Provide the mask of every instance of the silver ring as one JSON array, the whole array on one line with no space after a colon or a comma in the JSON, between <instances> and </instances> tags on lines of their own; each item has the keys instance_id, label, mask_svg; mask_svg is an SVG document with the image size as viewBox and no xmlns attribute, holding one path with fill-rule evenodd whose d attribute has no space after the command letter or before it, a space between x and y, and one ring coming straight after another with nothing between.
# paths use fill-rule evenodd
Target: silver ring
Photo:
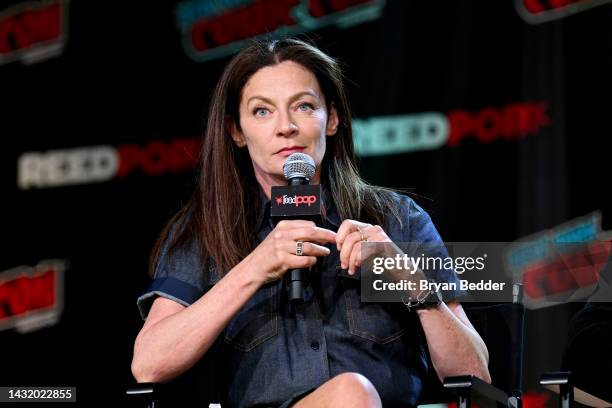
<instances>
[{"instance_id":1,"label":"silver ring","mask_svg":"<svg viewBox=\"0 0 612 408\"><path fill-rule=\"evenodd\" d=\"M296 251L295 251L297 256L302 256L303 254L303 242L301 241L297 241L296 244Z\"/></svg>"}]
</instances>

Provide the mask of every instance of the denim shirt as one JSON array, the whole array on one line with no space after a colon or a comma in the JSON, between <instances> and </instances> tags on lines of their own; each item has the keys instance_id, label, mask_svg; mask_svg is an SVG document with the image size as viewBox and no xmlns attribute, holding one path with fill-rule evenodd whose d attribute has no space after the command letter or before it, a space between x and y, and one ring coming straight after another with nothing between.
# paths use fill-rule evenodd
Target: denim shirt
<instances>
[{"instance_id":1,"label":"denim shirt","mask_svg":"<svg viewBox=\"0 0 612 408\"><path fill-rule=\"evenodd\" d=\"M223 407L280 406L285 402L311 391L342 372L357 372L368 378L376 388L385 407L416 406L423 389L425 376L433 371L427 352L424 335L417 314L409 311L402 303L361 303L359 273L352 276L340 268L339 254L335 245L328 245L331 255L320 258L310 272L302 307L296 308L291 305L282 279L263 285L228 324L211 350L221 363L217 365L214 379ZM192 304L218 281L220 275L211 264L204 272L200 267L196 249L178 251L170 260L163 250L152 284L137 301L141 314L145 319L153 299L157 296L169 298L185 306ZM382 227L393 242L442 242L440 237L427 213L406 195L393 194L401 211L402 225L395 220ZM263 240L273 229L268 203L259 218L258 241ZM336 231L341 223L333 205L328 210L324 227ZM448 271L440 271L436 281L456 281L456 275Z\"/></svg>"}]
</instances>

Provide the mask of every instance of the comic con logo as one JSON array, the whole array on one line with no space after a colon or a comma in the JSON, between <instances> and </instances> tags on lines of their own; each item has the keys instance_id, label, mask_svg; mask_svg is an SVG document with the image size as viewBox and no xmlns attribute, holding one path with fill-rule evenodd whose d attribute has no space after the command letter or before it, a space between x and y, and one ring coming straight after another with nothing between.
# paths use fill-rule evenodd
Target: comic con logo
<instances>
[{"instance_id":1,"label":"comic con logo","mask_svg":"<svg viewBox=\"0 0 612 408\"><path fill-rule=\"evenodd\" d=\"M63 306L63 276L68 264L66 260L46 260L40 262L35 266L21 266L8 270L0 272L0 331L14 328L19 332L24 333L55 324L59 319Z\"/></svg>"},{"instance_id":2,"label":"comic con logo","mask_svg":"<svg viewBox=\"0 0 612 408\"><path fill-rule=\"evenodd\" d=\"M524 289L523 303L530 309L536 309L554 305L560 302L585 300L593 294L599 281L600 273L606 268L612 249L611 232L601 230L601 213L595 212L586 216L572 220L548 230L540 232L515 242L505 250L505 269L516 282L522 282Z\"/></svg>"},{"instance_id":3,"label":"comic con logo","mask_svg":"<svg viewBox=\"0 0 612 408\"><path fill-rule=\"evenodd\" d=\"M527 22L531 24L538 24L561 19L585 10L611 2L612 0L515 0L515 7L519 15Z\"/></svg>"},{"instance_id":4,"label":"comic con logo","mask_svg":"<svg viewBox=\"0 0 612 408\"><path fill-rule=\"evenodd\" d=\"M277 205L295 205L297 208L301 205L306 205L310 207L311 205L316 203L317 199L316 195L303 195L305 196L298 195L290 196L284 195L282 196L277 196L276 201Z\"/></svg>"},{"instance_id":5,"label":"comic con logo","mask_svg":"<svg viewBox=\"0 0 612 408\"><path fill-rule=\"evenodd\" d=\"M25 64L31 64L60 55L63 51L67 38L67 30L68 0L63 0L55 1L26 1L0 11L0 65L6 64L13 61L20 61Z\"/></svg>"},{"instance_id":6,"label":"comic con logo","mask_svg":"<svg viewBox=\"0 0 612 408\"><path fill-rule=\"evenodd\" d=\"M179 3L176 8L177 25L182 34L182 41L185 52L194 60L205 61L230 55L243 47L248 39L262 35L280 35L285 36L317 30L323 27L337 24L341 29L377 18L381 15L385 0L228 0L220 1L198 0L186 0Z\"/></svg>"}]
</instances>

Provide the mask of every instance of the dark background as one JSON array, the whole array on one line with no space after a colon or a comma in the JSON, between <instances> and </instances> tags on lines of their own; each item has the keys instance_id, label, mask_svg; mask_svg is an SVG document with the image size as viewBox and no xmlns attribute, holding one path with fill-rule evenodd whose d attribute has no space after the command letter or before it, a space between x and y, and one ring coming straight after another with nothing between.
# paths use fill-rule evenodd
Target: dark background
<instances>
[{"instance_id":1,"label":"dark background","mask_svg":"<svg viewBox=\"0 0 612 408\"><path fill-rule=\"evenodd\" d=\"M65 307L57 325L26 334L8 330L0 332L2 351L0 385L76 385L82 405L115 400L132 380L129 367L134 339L142 324L134 301L147 284L148 253L165 221L177 210L189 195L196 175L190 171L152 176L139 172L101 183L23 190L17 188L17 159L23 152L130 143L144 145L150 141L200 137L203 130L210 93L229 57L196 63L184 53L174 16L175 2L110 2L74 0L68 4L68 38L62 55L28 66L17 61L0 65L1 128L0 171L4 243L0 258L0 271L49 259L67 259L70 265L65 275ZM345 63L354 117L361 118L463 109L470 112L526 101L546 101L551 124L520 140L500 140L484 144L472 137L457 146L360 159L363 175L374 184L413 189L429 212L445 241L512 241L600 209L603 230L612 229L612 205L609 192L609 147L612 85L612 4L605 5L554 21L532 26L520 18L512 1L389 1L378 19L347 28L327 27L308 34L319 46ZM536 382L540 371L558 369L568 320L577 305L529 312L527 321L525 390L540 392ZM2 2L0 12L17 2Z\"/></svg>"}]
</instances>

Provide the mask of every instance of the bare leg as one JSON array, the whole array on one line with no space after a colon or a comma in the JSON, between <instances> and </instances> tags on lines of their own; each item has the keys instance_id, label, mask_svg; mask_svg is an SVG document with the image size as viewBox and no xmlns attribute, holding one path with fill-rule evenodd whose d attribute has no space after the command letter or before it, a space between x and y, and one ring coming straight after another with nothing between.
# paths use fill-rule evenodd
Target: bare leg
<instances>
[{"instance_id":1,"label":"bare leg","mask_svg":"<svg viewBox=\"0 0 612 408\"><path fill-rule=\"evenodd\" d=\"M294 408L328 408L381 408L382 404L378 393L373 385L367 378L360 374L347 372L338 375L328 381L319 387L314 391L293 405Z\"/></svg>"}]
</instances>

